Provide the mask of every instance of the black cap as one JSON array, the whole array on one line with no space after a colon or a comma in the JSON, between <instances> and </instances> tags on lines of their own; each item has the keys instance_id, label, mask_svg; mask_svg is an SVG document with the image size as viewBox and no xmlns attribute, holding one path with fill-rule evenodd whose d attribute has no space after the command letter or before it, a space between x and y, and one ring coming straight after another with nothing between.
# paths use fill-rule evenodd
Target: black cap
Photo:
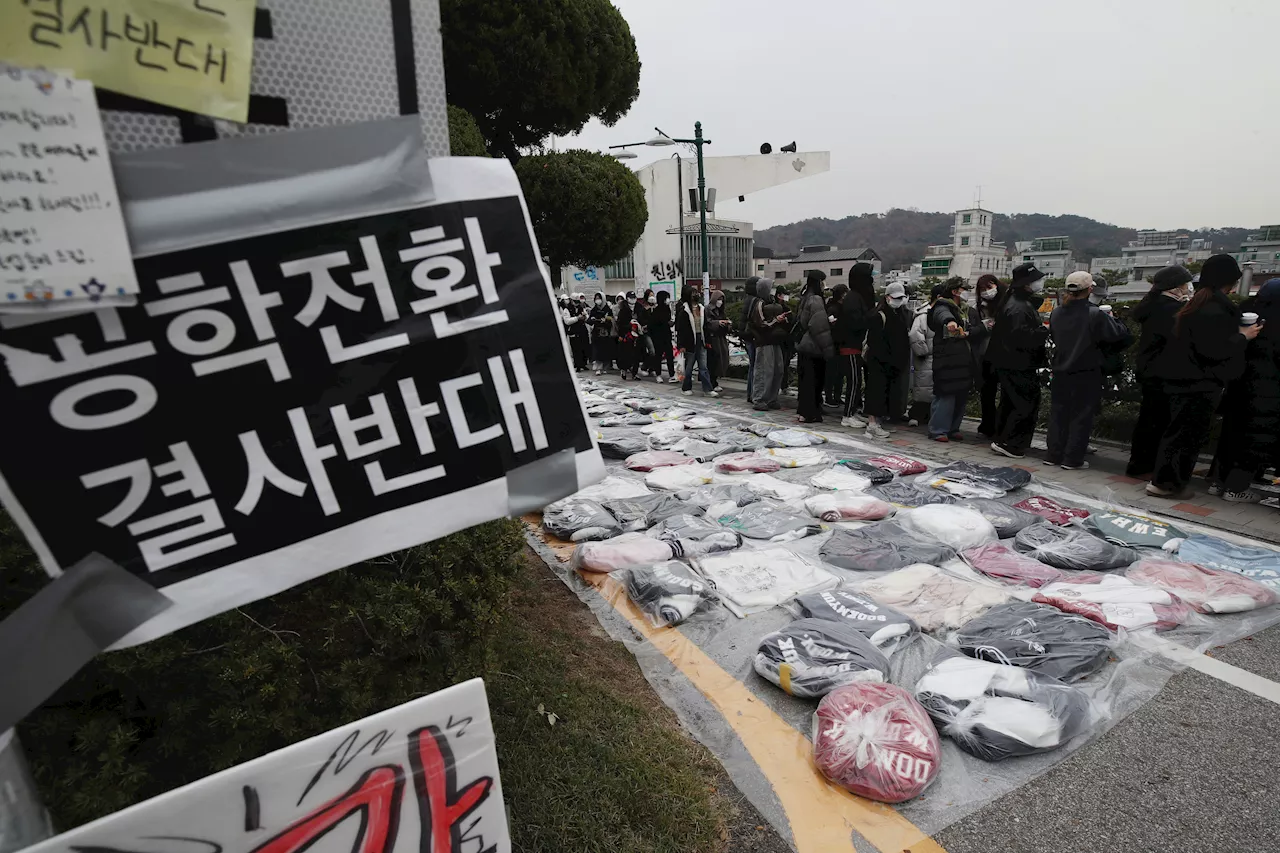
<instances>
[{"instance_id":1,"label":"black cap","mask_svg":"<svg viewBox=\"0 0 1280 853\"><path fill-rule=\"evenodd\" d=\"M1200 287L1221 288L1239 281L1242 276L1242 272L1236 260L1229 255L1221 254L1212 256L1204 261L1200 273Z\"/></svg>"},{"instance_id":2,"label":"black cap","mask_svg":"<svg viewBox=\"0 0 1280 853\"><path fill-rule=\"evenodd\" d=\"M1033 283L1045 277L1045 273L1037 269L1034 263L1028 262L1015 267L1012 273L1012 279L1011 286L1015 288L1022 287L1028 287Z\"/></svg>"},{"instance_id":3,"label":"black cap","mask_svg":"<svg viewBox=\"0 0 1280 853\"><path fill-rule=\"evenodd\" d=\"M1179 287L1192 281L1193 276L1186 268L1180 265L1173 265L1162 268L1152 276L1153 288L1158 291L1163 292Z\"/></svg>"}]
</instances>

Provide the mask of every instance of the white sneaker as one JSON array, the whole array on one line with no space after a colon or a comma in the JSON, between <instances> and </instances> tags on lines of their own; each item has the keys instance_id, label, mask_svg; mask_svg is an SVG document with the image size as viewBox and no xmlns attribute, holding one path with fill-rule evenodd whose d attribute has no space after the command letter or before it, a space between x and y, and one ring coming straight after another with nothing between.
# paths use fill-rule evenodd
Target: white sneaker
<instances>
[{"instance_id":1,"label":"white sneaker","mask_svg":"<svg viewBox=\"0 0 1280 853\"><path fill-rule=\"evenodd\" d=\"M659 375L655 377L655 381L659 384L661 384L665 381L661 375Z\"/></svg>"},{"instance_id":2,"label":"white sneaker","mask_svg":"<svg viewBox=\"0 0 1280 853\"><path fill-rule=\"evenodd\" d=\"M1063 470L1085 470L1090 467L1089 462L1084 461L1077 466L1075 466L1064 464L1060 466Z\"/></svg>"},{"instance_id":3,"label":"white sneaker","mask_svg":"<svg viewBox=\"0 0 1280 853\"><path fill-rule=\"evenodd\" d=\"M882 439L887 439L891 434L881 426L868 424L866 428L866 435L873 438Z\"/></svg>"},{"instance_id":4,"label":"white sneaker","mask_svg":"<svg viewBox=\"0 0 1280 853\"><path fill-rule=\"evenodd\" d=\"M691 396L693 395L693 391L691 390L683 390L681 393L685 396Z\"/></svg>"},{"instance_id":5,"label":"white sneaker","mask_svg":"<svg viewBox=\"0 0 1280 853\"><path fill-rule=\"evenodd\" d=\"M919 426L919 421L914 418L910 418L907 423L908 427L914 428Z\"/></svg>"},{"instance_id":6,"label":"white sneaker","mask_svg":"<svg viewBox=\"0 0 1280 853\"><path fill-rule=\"evenodd\" d=\"M602 371L598 369L594 371L594 375L598 376L602 375Z\"/></svg>"},{"instance_id":7,"label":"white sneaker","mask_svg":"<svg viewBox=\"0 0 1280 853\"><path fill-rule=\"evenodd\" d=\"M846 416L841 419L841 425L847 427L857 429L861 429L867 427L867 422L856 416Z\"/></svg>"},{"instance_id":8,"label":"white sneaker","mask_svg":"<svg viewBox=\"0 0 1280 853\"><path fill-rule=\"evenodd\" d=\"M718 391L714 390L706 393L706 396L711 397L717 398L720 396Z\"/></svg>"}]
</instances>

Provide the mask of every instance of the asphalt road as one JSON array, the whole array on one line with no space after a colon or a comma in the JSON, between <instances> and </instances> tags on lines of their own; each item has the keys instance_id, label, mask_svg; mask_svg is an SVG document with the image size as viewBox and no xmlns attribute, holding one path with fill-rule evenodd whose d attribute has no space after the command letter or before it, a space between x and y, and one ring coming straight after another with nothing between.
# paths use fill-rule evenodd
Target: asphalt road
<instances>
[{"instance_id":1,"label":"asphalt road","mask_svg":"<svg viewBox=\"0 0 1280 853\"><path fill-rule=\"evenodd\" d=\"M1226 853L1275 853L1280 850L1280 705L1197 672L1184 670L1167 684L1160 694L1105 735L1046 774L939 833L935 839L950 853L1118 853ZM1280 630L1279 626L1211 653L1215 658L1271 680L1280 680Z\"/></svg>"}]
</instances>

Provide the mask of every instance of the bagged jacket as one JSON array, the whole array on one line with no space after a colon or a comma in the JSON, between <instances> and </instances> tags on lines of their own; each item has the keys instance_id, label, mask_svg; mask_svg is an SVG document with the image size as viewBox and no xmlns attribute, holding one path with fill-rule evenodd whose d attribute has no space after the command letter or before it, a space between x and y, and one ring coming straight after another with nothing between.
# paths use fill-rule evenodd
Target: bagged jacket
<instances>
[{"instance_id":1,"label":"bagged jacket","mask_svg":"<svg viewBox=\"0 0 1280 853\"><path fill-rule=\"evenodd\" d=\"M983 760L994 761L1055 750L1089 729L1096 719L1092 704L1084 692L1057 679L1025 669L950 654L935 661L915 685L915 696L936 723L941 734L955 741L960 748Z\"/></svg>"},{"instance_id":2,"label":"bagged jacket","mask_svg":"<svg viewBox=\"0 0 1280 853\"><path fill-rule=\"evenodd\" d=\"M890 654L918 631L916 624L910 617L890 607L878 604L868 597L849 590L837 589L798 596L785 606L797 619L819 619L844 623L863 633L874 645Z\"/></svg>"},{"instance_id":3,"label":"bagged jacket","mask_svg":"<svg viewBox=\"0 0 1280 853\"><path fill-rule=\"evenodd\" d=\"M879 485L890 482L893 478L894 473L884 468L855 459L840 459L837 464L844 467L857 474L870 480L872 485Z\"/></svg>"},{"instance_id":4,"label":"bagged jacket","mask_svg":"<svg viewBox=\"0 0 1280 853\"><path fill-rule=\"evenodd\" d=\"M1183 541L1178 549L1177 556L1180 561L1193 563L1205 567L1237 573L1280 592L1280 553L1269 549L1234 544L1218 538L1200 534L1194 534Z\"/></svg>"},{"instance_id":5,"label":"bagged jacket","mask_svg":"<svg viewBox=\"0 0 1280 853\"><path fill-rule=\"evenodd\" d=\"M746 538L776 542L790 541L821 533L822 527L810 518L794 513L783 507L772 507L761 502L734 509L716 519L725 528L736 531Z\"/></svg>"},{"instance_id":6,"label":"bagged jacket","mask_svg":"<svg viewBox=\"0 0 1280 853\"><path fill-rule=\"evenodd\" d=\"M614 574L622 583L630 600L655 627L677 625L697 614L713 610L718 605L718 597L705 581L681 561L667 561L651 566L626 569Z\"/></svg>"},{"instance_id":7,"label":"bagged jacket","mask_svg":"<svg viewBox=\"0 0 1280 853\"><path fill-rule=\"evenodd\" d=\"M695 566L701 575L708 580L731 612L741 617L777 606L798 595L833 588L839 585L839 578L816 563L784 548L764 548L756 551L741 550L698 558Z\"/></svg>"},{"instance_id":8,"label":"bagged jacket","mask_svg":"<svg viewBox=\"0 0 1280 853\"><path fill-rule=\"evenodd\" d=\"M1099 670L1106 662L1111 650L1113 639L1111 633L1100 624L1084 617L1064 612L1054 607L1025 601L1015 601L996 606L960 628L951 638L957 647L968 656L996 663L1022 667L1069 683Z\"/></svg>"},{"instance_id":9,"label":"bagged jacket","mask_svg":"<svg viewBox=\"0 0 1280 853\"><path fill-rule=\"evenodd\" d=\"M929 505L902 511L895 516L895 523L907 531L941 543L956 551L997 540L995 529L979 511L966 507L950 505Z\"/></svg>"},{"instance_id":10,"label":"bagged jacket","mask_svg":"<svg viewBox=\"0 0 1280 853\"><path fill-rule=\"evenodd\" d=\"M670 517L689 512L689 506L669 493L656 493L648 495L604 501L602 505L616 520L624 531L642 531L660 523Z\"/></svg>"},{"instance_id":11,"label":"bagged jacket","mask_svg":"<svg viewBox=\"0 0 1280 853\"><path fill-rule=\"evenodd\" d=\"M963 501L960 505L977 510L991 523L1000 539L1012 538L1023 529L1041 521L1041 517L996 500L976 498Z\"/></svg>"},{"instance_id":12,"label":"bagged jacket","mask_svg":"<svg viewBox=\"0 0 1280 853\"><path fill-rule=\"evenodd\" d=\"M1064 581L1047 584L1038 589L1032 598L1034 602L1051 605L1067 612L1079 614L1095 621L1114 631L1122 628L1130 631L1151 628L1157 631L1169 630L1192 618L1192 610L1175 595L1161 588L1139 584L1121 575L1078 573Z\"/></svg>"},{"instance_id":13,"label":"bagged jacket","mask_svg":"<svg viewBox=\"0 0 1280 853\"><path fill-rule=\"evenodd\" d=\"M843 685L865 681L886 682L889 675L889 661L862 632L847 624L819 619L800 619L761 639L754 661L754 667L757 673L789 694L801 698L818 698Z\"/></svg>"},{"instance_id":14,"label":"bagged jacket","mask_svg":"<svg viewBox=\"0 0 1280 853\"><path fill-rule=\"evenodd\" d=\"M903 688L886 683L860 682L839 687L824 696L814 715L812 736L815 765L827 779L858 796L885 803L900 803L920 795L932 782L941 768L941 746L939 737L925 709Z\"/></svg>"},{"instance_id":15,"label":"bagged jacket","mask_svg":"<svg viewBox=\"0 0 1280 853\"><path fill-rule=\"evenodd\" d=\"M918 564L939 565L955 556L955 550L935 539L909 531L895 520L885 520L856 529L838 529L820 546L819 555L824 561L840 568L857 571L890 571Z\"/></svg>"},{"instance_id":16,"label":"bagged jacket","mask_svg":"<svg viewBox=\"0 0 1280 853\"><path fill-rule=\"evenodd\" d=\"M867 494L874 496L882 500L905 507L916 507L934 504L952 504L957 502L957 497L938 490L920 488L907 482L897 481L867 489Z\"/></svg>"},{"instance_id":17,"label":"bagged jacket","mask_svg":"<svg viewBox=\"0 0 1280 853\"><path fill-rule=\"evenodd\" d=\"M894 608L911 617L923 631L958 628L993 606L1010 600L1011 595L1006 591L958 577L931 565L913 565L880 577L857 584L853 588L880 603Z\"/></svg>"},{"instance_id":18,"label":"bagged jacket","mask_svg":"<svg viewBox=\"0 0 1280 853\"><path fill-rule=\"evenodd\" d=\"M895 511L893 506L876 498L848 490L839 490L806 498L804 502L806 510L815 517L827 522L880 520L891 516Z\"/></svg>"},{"instance_id":19,"label":"bagged jacket","mask_svg":"<svg viewBox=\"0 0 1280 853\"><path fill-rule=\"evenodd\" d=\"M988 543L961 551L960 556L971 568L986 576L1005 583L1036 588L1057 581L1068 580L1068 574L1023 554L1004 543Z\"/></svg>"},{"instance_id":20,"label":"bagged jacket","mask_svg":"<svg viewBox=\"0 0 1280 853\"><path fill-rule=\"evenodd\" d=\"M990 486L1002 492L1013 491L1029 484L1031 480L1031 474L1024 469L1004 466L989 466L964 461L953 463L935 471L936 476L955 481L975 483Z\"/></svg>"},{"instance_id":21,"label":"bagged jacket","mask_svg":"<svg viewBox=\"0 0 1280 853\"><path fill-rule=\"evenodd\" d=\"M1139 547L1162 548L1173 540L1185 539L1186 533L1169 523L1150 518L1109 511L1091 514L1083 523L1083 527L1095 535L1111 543L1125 547Z\"/></svg>"},{"instance_id":22,"label":"bagged jacket","mask_svg":"<svg viewBox=\"0 0 1280 853\"><path fill-rule=\"evenodd\" d=\"M1280 600L1277 592L1242 575L1183 562L1145 557L1125 571L1125 577L1140 584L1158 587L1175 595L1200 613L1215 614L1242 612L1270 606Z\"/></svg>"},{"instance_id":23,"label":"bagged jacket","mask_svg":"<svg viewBox=\"0 0 1280 853\"><path fill-rule=\"evenodd\" d=\"M543 525L546 530L561 540L576 542L610 538L621 533L621 528L616 519L597 501L570 496L547 506L543 512Z\"/></svg>"},{"instance_id":24,"label":"bagged jacket","mask_svg":"<svg viewBox=\"0 0 1280 853\"><path fill-rule=\"evenodd\" d=\"M1016 549L1044 563L1058 568L1075 571L1104 571L1126 567L1139 559L1140 555L1132 549L1115 545L1074 526L1060 526L1043 522L1023 529L1014 537L1014 544Z\"/></svg>"},{"instance_id":25,"label":"bagged jacket","mask_svg":"<svg viewBox=\"0 0 1280 853\"><path fill-rule=\"evenodd\" d=\"M1067 507L1049 498L1041 496L1034 496L1013 504L1014 508L1039 516L1055 524L1062 525L1069 524L1075 519L1087 518L1091 512L1082 508Z\"/></svg>"}]
</instances>

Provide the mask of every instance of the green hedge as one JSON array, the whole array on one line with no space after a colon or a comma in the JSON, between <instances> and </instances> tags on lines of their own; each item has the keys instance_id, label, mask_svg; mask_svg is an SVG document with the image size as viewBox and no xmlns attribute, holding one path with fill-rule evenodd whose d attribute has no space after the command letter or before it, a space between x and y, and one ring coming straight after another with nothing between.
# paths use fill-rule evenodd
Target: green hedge
<instances>
[{"instance_id":1,"label":"green hedge","mask_svg":"<svg viewBox=\"0 0 1280 853\"><path fill-rule=\"evenodd\" d=\"M485 669L510 585L520 569L523 538L519 523L506 520L487 523L431 543L337 571L270 598L218 616L143 646L99 656L19 727L38 785L59 829L67 829L194 780L443 687ZM36 561L9 518L0 514L0 565L6 610L43 582Z\"/></svg>"}]
</instances>

